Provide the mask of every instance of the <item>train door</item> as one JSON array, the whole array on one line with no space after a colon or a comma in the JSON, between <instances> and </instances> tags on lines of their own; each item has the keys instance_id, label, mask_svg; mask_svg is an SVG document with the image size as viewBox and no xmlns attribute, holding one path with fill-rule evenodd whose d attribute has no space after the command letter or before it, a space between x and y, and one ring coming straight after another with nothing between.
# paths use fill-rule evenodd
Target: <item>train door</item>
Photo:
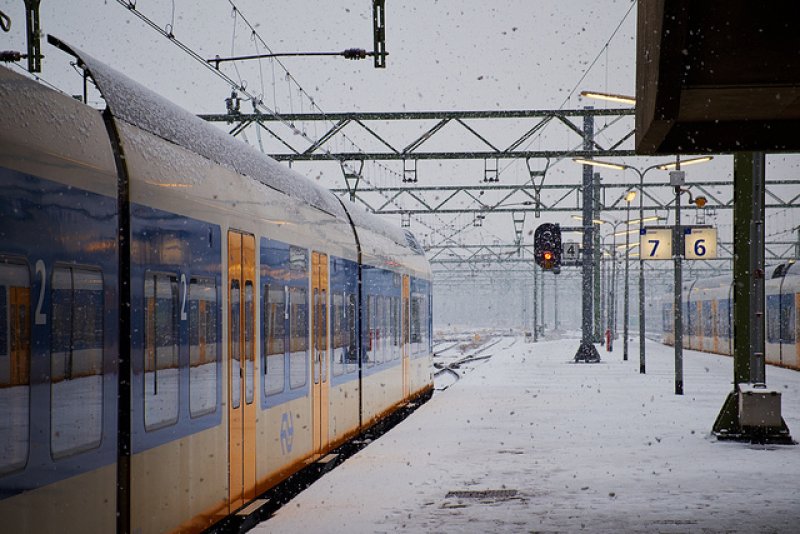
<instances>
[{"instance_id":1,"label":"train door","mask_svg":"<svg viewBox=\"0 0 800 534\"><path fill-rule=\"evenodd\" d=\"M410 394L409 372L410 366L410 309L410 279L408 275L403 275L402 286L402 366L403 397L407 398Z\"/></svg>"},{"instance_id":2,"label":"train door","mask_svg":"<svg viewBox=\"0 0 800 534\"><path fill-rule=\"evenodd\" d=\"M311 329L312 333L312 407L313 443L315 452L319 452L328 446L329 391L328 370L328 319L327 315L328 289L328 255L316 252L312 252L312 304L313 308Z\"/></svg>"},{"instance_id":3,"label":"train door","mask_svg":"<svg viewBox=\"0 0 800 534\"><path fill-rule=\"evenodd\" d=\"M256 424L255 379L255 236L234 231L228 231L228 370L229 472L229 505L231 512L243 505L247 500L255 498L256 471L255 456L255 428Z\"/></svg>"},{"instance_id":4,"label":"train door","mask_svg":"<svg viewBox=\"0 0 800 534\"><path fill-rule=\"evenodd\" d=\"M9 312L11 339L10 378L10 385L29 385L29 370L30 364L29 360L30 348L30 287L9 287Z\"/></svg>"}]
</instances>

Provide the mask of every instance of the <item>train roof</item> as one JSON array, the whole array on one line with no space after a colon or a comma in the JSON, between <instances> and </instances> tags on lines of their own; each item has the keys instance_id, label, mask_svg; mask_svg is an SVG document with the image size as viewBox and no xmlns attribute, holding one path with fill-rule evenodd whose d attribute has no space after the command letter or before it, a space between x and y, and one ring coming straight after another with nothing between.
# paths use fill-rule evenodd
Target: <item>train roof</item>
<instances>
[{"instance_id":1,"label":"train roof","mask_svg":"<svg viewBox=\"0 0 800 534\"><path fill-rule=\"evenodd\" d=\"M416 254L425 254L411 233L397 227L357 206L348 200L341 200L330 191L316 184L304 176L290 169L173 103L86 53L52 36L48 36L49 42L76 57L86 66L113 116L238 172L340 219L347 220L345 209L349 212L356 227L379 233L404 247L413 249Z\"/></svg>"}]
</instances>

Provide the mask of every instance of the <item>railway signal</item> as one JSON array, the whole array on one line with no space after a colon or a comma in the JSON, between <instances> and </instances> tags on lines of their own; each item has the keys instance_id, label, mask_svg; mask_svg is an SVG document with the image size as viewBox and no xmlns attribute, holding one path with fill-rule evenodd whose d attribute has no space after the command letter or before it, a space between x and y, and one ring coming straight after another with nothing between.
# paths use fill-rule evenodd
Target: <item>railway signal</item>
<instances>
[{"instance_id":1,"label":"railway signal","mask_svg":"<svg viewBox=\"0 0 800 534\"><path fill-rule=\"evenodd\" d=\"M560 269L562 248L560 226L557 224L545 223L538 226L534 234L534 257L537 264L545 270L552 270L557 273Z\"/></svg>"}]
</instances>

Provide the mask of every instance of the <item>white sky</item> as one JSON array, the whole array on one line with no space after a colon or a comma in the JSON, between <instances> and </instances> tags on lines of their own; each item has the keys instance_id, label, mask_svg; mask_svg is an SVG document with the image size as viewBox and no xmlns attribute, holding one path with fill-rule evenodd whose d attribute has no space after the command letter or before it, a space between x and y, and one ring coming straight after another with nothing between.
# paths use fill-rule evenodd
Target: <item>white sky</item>
<instances>
[{"instance_id":1,"label":"white sky","mask_svg":"<svg viewBox=\"0 0 800 534\"><path fill-rule=\"evenodd\" d=\"M349 61L342 58L288 58L281 60L305 91L324 112L357 111L529 109L604 107L604 103L577 98L583 88L634 95L636 8L631 11L612 40L608 40L631 6L630 0L606 0L595 4L579 0L506 0L498 2L475 0L386 0L386 45L389 55L386 69L374 69L371 60ZM114 0L69 2L46 0L41 3L41 29L83 50L195 113L222 113L230 87ZM324 2L312 0L235 0L235 4L274 52L301 51L337 51L354 46L372 50L371 0ZM135 7L162 28L170 27L175 37L205 58L265 52L226 0L138 0ZM310 100L288 81L280 67L267 60L223 65L222 70L262 98L267 106L285 112L310 112ZM424 162L418 163L419 185L454 185L479 184L483 177L483 162ZM68 65L69 57L44 42L43 78L70 94L81 93L81 79ZM464 243L512 243L514 235L511 214L495 214L480 228L472 228L458 238ZM1 8L12 19L12 32L0 34L0 48L25 50L23 0L13 0ZM337 163L297 164L295 169L329 187L344 187ZM731 176L731 157L720 157L714 162L688 171L688 180L728 180ZM372 183L385 186L401 185L402 162L385 162L382 167L367 165L365 175ZM563 128L547 126L546 134L532 143L531 149L574 148L577 138ZM770 158L770 179L798 178L798 157L776 156ZM550 170L546 183L580 183L581 167L564 160ZM523 183L529 178L523 161L502 162L501 183ZM533 124L518 124L514 127L497 126L480 131L504 140L513 139ZM470 226L472 215L424 219L432 226ZM389 125L383 132L399 131L397 145L414 138L423 126ZM768 234L792 227L791 212L768 217ZM607 182L637 182L634 174L609 171L602 174ZM731 240L729 211L710 222L721 225L721 239ZM374 142L348 128L347 133L364 150L376 148ZM574 226L567 212L547 216L549 221ZM653 163L652 159L636 157L625 162L643 167ZM411 228L424 240L430 229L415 222ZM666 181L668 177L651 172L646 181ZM545 220L529 218L526 233ZM597 57L596 64L579 84L587 68ZM330 149L350 149L344 141ZM464 148L475 148L474 141L464 140ZM247 141L257 143L251 131ZM316 135L325 131L318 124ZM438 148L435 141L425 147Z\"/></svg>"}]
</instances>

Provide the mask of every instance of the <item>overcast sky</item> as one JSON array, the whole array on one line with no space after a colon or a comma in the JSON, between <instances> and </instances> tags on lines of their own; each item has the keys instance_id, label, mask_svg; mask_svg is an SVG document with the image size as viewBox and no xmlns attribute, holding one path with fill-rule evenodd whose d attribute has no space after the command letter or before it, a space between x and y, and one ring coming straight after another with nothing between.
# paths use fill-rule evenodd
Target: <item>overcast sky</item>
<instances>
[{"instance_id":1,"label":"overcast sky","mask_svg":"<svg viewBox=\"0 0 800 534\"><path fill-rule=\"evenodd\" d=\"M386 0L386 29L387 69L374 69L371 60L351 61L340 58L288 58L281 60L299 85L287 81L282 67L268 60L222 65L221 70L264 101L267 107L284 112L312 112L311 100L325 112L352 111L546 109L605 105L577 97L579 90L588 89L634 95L636 10L629 0L607 0L591 3L584 0L506 0L495 2L476 0ZM227 0L137 0L135 8L204 58L266 52L263 44L254 38L242 19L246 18L273 52L340 51L353 46L372 50L372 1L366 0L315 1L311 0L235 0L236 14ZM195 113L222 113L231 87L114 0L66 2L47 0L41 3L41 30L76 46ZM483 163L421 162L418 167L420 185L481 183ZM71 95L81 92L81 79L69 65L69 56L44 43L43 78ZM462 242L514 240L510 214L492 216L486 226L462 235ZM11 33L0 33L0 48L25 50L23 0L12 0L1 8L12 20ZM337 164L298 164L294 168L329 187L344 186ZM549 127L545 135L535 140L530 148L574 148L579 140L564 128ZM402 163L388 161L381 166L367 166L367 178L378 185L401 185ZM731 177L731 157L723 157L699 170L689 172L688 180L725 180ZM546 183L580 183L580 166L563 161L550 170ZM528 177L524 162L501 162L501 183L524 183ZM518 128L493 125L480 130L507 143L533 124L518 124ZM387 125L387 132L400 131L392 140L401 146L434 122L423 125ZM773 178L797 178L797 158L779 156L769 161L780 170ZM470 223L471 215L425 220L434 226L444 223L459 227ZM356 131L346 131L361 149L370 150L373 142ZM632 173L607 172L604 181L637 181ZM554 214L548 220L574 225L567 214ZM628 158L630 165L645 166L654 162L646 158ZM430 229L414 223L411 229L424 236ZM529 219L525 232L546 219ZM308 128L309 135L321 135L323 128ZM349 148L341 139L330 148ZM464 148L474 147L474 140L464 140ZM667 180L652 173L647 180ZM252 131L246 140L256 145Z\"/></svg>"}]
</instances>

